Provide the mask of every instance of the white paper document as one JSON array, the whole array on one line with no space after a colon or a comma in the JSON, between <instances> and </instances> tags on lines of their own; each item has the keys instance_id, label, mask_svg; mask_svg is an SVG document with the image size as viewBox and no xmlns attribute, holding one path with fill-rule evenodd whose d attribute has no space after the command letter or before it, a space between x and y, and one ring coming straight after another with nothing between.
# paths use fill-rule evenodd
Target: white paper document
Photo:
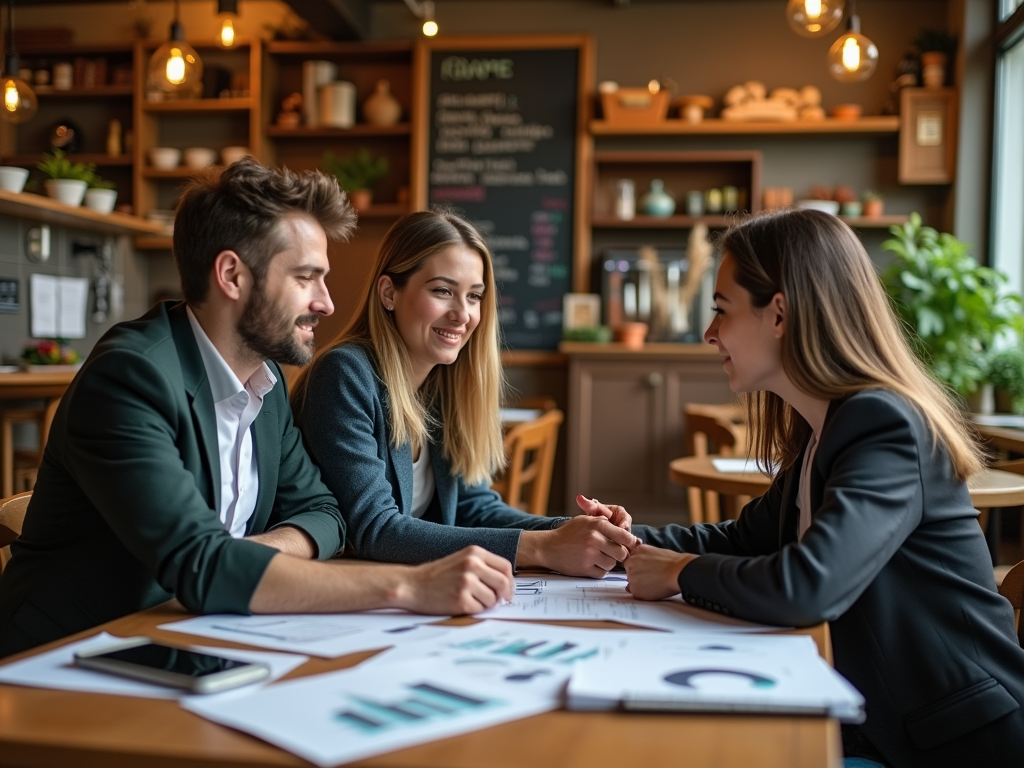
<instances>
[{"instance_id":1,"label":"white paper document","mask_svg":"<svg viewBox=\"0 0 1024 768\"><path fill-rule=\"evenodd\" d=\"M424 624L444 617L430 617L402 612L364 613L347 614L301 615L207 615L161 625L161 629L327 658L332 658L356 652L388 647L401 640L428 639L446 633L449 628Z\"/></svg>"},{"instance_id":2,"label":"white paper document","mask_svg":"<svg viewBox=\"0 0 1024 768\"><path fill-rule=\"evenodd\" d=\"M331 766L557 709L570 669L557 671L514 654L487 659L471 653L461 658L435 658L427 665L420 660L389 664L363 664L356 668L278 684L231 702L204 701L193 697L181 703L184 708L209 719L257 736L320 766Z\"/></svg>"},{"instance_id":3,"label":"white paper document","mask_svg":"<svg viewBox=\"0 0 1024 768\"><path fill-rule=\"evenodd\" d=\"M477 617L508 620L606 620L671 631L738 632L753 632L777 629L714 614L689 607L679 598L653 602L638 601L626 591L627 579L625 574L610 573L603 579L584 579L553 575L534 577L516 577L516 593L510 603L499 605L482 613Z\"/></svg>"},{"instance_id":4,"label":"white paper document","mask_svg":"<svg viewBox=\"0 0 1024 768\"><path fill-rule=\"evenodd\" d=\"M115 643L123 639L106 633L101 633L87 639L66 645L48 652L0 667L0 683L64 690L156 698L191 698L190 694L183 690L137 681L98 671L81 668L73 665L74 653ZM205 696L202 698L231 699L248 694L272 680L278 679L307 661L308 657L296 655L209 647L190 646L194 650L237 660L267 664L271 670L271 676L260 683Z\"/></svg>"},{"instance_id":5,"label":"white paper document","mask_svg":"<svg viewBox=\"0 0 1024 768\"><path fill-rule=\"evenodd\" d=\"M727 474L744 473L763 474L754 459L732 458L714 458L712 463L718 472Z\"/></svg>"},{"instance_id":6,"label":"white paper document","mask_svg":"<svg viewBox=\"0 0 1024 768\"><path fill-rule=\"evenodd\" d=\"M514 675L549 675L569 670L580 662L597 657L602 648L612 647L626 637L650 632L640 629L607 630L485 620L470 626L458 628L440 638L400 644L364 662L361 668L411 661L418 661L429 666L439 659L454 660L458 665L467 666L477 664L489 667L505 667Z\"/></svg>"},{"instance_id":7,"label":"white paper document","mask_svg":"<svg viewBox=\"0 0 1024 768\"><path fill-rule=\"evenodd\" d=\"M89 290L89 281L85 278L59 277L32 273L30 280L31 335L35 338L52 338L71 339L84 338L86 334L86 318Z\"/></svg>"},{"instance_id":8,"label":"white paper document","mask_svg":"<svg viewBox=\"0 0 1024 768\"><path fill-rule=\"evenodd\" d=\"M599 654L574 669L567 696L569 709L590 710L624 709L720 712L769 712L834 716L851 723L864 721L864 700L860 693L818 656L815 642L808 636L730 635L695 636L637 633L620 640L617 644L603 646Z\"/></svg>"}]
</instances>

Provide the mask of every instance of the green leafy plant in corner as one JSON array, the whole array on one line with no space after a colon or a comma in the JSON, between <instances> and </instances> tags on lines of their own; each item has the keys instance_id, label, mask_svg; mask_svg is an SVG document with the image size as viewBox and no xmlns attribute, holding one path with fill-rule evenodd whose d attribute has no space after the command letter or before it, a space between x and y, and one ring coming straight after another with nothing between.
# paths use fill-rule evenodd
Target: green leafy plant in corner
<instances>
[{"instance_id":1,"label":"green leafy plant in corner","mask_svg":"<svg viewBox=\"0 0 1024 768\"><path fill-rule=\"evenodd\" d=\"M929 28L920 28L914 40L914 48L918 53L933 52L941 52L952 58L956 50L957 38L944 30Z\"/></svg>"},{"instance_id":2,"label":"green leafy plant in corner","mask_svg":"<svg viewBox=\"0 0 1024 768\"><path fill-rule=\"evenodd\" d=\"M52 179L75 180L85 181L90 184L97 178L94 163L72 162L62 150L56 149L50 154L44 155L43 160L36 166L43 174Z\"/></svg>"},{"instance_id":3,"label":"green leafy plant in corner","mask_svg":"<svg viewBox=\"0 0 1024 768\"><path fill-rule=\"evenodd\" d=\"M94 178L88 182L90 189L116 189L116 183L112 181L102 178L95 174L94 173Z\"/></svg>"},{"instance_id":4,"label":"green leafy plant in corner","mask_svg":"<svg viewBox=\"0 0 1024 768\"><path fill-rule=\"evenodd\" d=\"M347 192L363 189L370 189L373 182L386 175L389 169L388 159L384 157L376 157L365 147L359 149L355 154L339 158L331 152L325 153L322 160L322 165L325 171L336 176L341 187Z\"/></svg>"},{"instance_id":5,"label":"green leafy plant in corner","mask_svg":"<svg viewBox=\"0 0 1024 768\"><path fill-rule=\"evenodd\" d=\"M953 236L923 225L919 214L913 213L906 224L889 228L893 237L883 242L882 249L894 254L893 262L882 274L883 282L906 326L913 331L911 341L917 352L938 379L962 396L970 395L990 376L997 338L1009 332L1020 338L1024 325L1021 296L1004 291L1006 277L995 270L981 265L968 253L968 247Z\"/></svg>"},{"instance_id":6,"label":"green leafy plant in corner","mask_svg":"<svg viewBox=\"0 0 1024 768\"><path fill-rule=\"evenodd\" d=\"M996 353L992 358L989 381L997 390L1001 390L1009 396L1011 413L1024 414L1024 349L1019 344Z\"/></svg>"}]
</instances>

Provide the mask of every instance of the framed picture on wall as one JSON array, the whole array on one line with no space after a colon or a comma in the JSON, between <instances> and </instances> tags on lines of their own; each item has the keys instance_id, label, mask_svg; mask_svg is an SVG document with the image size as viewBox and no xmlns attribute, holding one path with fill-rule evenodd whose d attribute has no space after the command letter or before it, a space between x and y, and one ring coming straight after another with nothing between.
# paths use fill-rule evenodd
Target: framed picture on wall
<instances>
[{"instance_id":1,"label":"framed picture on wall","mask_svg":"<svg viewBox=\"0 0 1024 768\"><path fill-rule=\"evenodd\" d=\"M566 293L563 297L563 329L570 329L600 326L601 298L599 294Z\"/></svg>"}]
</instances>

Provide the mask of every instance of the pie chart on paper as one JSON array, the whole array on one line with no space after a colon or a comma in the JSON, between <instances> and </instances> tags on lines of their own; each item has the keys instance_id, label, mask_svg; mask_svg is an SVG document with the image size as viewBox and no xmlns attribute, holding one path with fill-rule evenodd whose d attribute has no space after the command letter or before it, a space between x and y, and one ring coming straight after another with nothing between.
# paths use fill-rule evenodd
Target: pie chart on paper
<instances>
[{"instance_id":1,"label":"pie chart on paper","mask_svg":"<svg viewBox=\"0 0 1024 768\"><path fill-rule=\"evenodd\" d=\"M748 671L714 668L698 668L696 669L684 670L673 672L664 676L663 680L669 684L685 688L700 689L698 678L705 676L729 676L748 680L751 687L761 689L773 688L777 684L774 679ZM716 687L712 684L706 687Z\"/></svg>"}]
</instances>

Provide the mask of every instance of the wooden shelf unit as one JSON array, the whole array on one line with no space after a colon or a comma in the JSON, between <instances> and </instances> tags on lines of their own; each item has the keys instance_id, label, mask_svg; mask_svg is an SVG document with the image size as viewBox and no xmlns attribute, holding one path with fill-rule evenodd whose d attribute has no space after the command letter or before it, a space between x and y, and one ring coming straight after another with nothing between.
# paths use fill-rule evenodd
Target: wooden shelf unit
<instances>
[{"instance_id":1,"label":"wooden shelf unit","mask_svg":"<svg viewBox=\"0 0 1024 768\"><path fill-rule=\"evenodd\" d=\"M103 214L84 207L71 207L50 198L30 193L16 193L0 189L0 214L43 222L49 224L105 234L122 235L153 234L161 230L160 226L143 220L139 218L118 213Z\"/></svg>"},{"instance_id":2,"label":"wooden shelf unit","mask_svg":"<svg viewBox=\"0 0 1024 768\"><path fill-rule=\"evenodd\" d=\"M725 228L742 221L748 215L741 213L718 215L708 215L696 217L681 215L675 215L668 217L637 216L631 220L623 220L612 217L595 217L591 222L591 226L596 229L688 229L699 223L703 223L710 228ZM875 217L858 216L854 217L841 215L837 217L855 229L884 228L905 223L910 219L908 214L891 214Z\"/></svg>"},{"instance_id":3,"label":"wooden shelf unit","mask_svg":"<svg viewBox=\"0 0 1024 768\"><path fill-rule=\"evenodd\" d=\"M131 154L123 154L114 156L98 153L75 153L67 156L71 161L76 162L91 163L99 167L126 166L131 166L134 162ZM13 155L0 158L0 164L24 167L33 167L43 160L45 152L44 153L26 154Z\"/></svg>"},{"instance_id":4,"label":"wooden shelf unit","mask_svg":"<svg viewBox=\"0 0 1024 768\"><path fill-rule=\"evenodd\" d=\"M54 45L28 45L18 47L22 66L35 72L42 70L52 73L53 66L60 61L74 64L75 59L106 59L105 75L102 83L85 89L80 82L69 89L55 89L52 84L32 86L38 97L38 112L32 120L22 125L11 126L0 152L3 156L2 163L29 169L40 190L43 175L35 168L51 148L49 143L51 128L67 120L78 129L77 149L69 156L74 162L94 163L103 178L116 184L118 205L134 205L134 188L132 174L132 155L123 153L114 157L107 156L107 138L110 121L116 119L121 123L122 137L133 131L133 83L112 83L115 67L136 69L133 43L112 42L108 44L58 46Z\"/></svg>"},{"instance_id":5,"label":"wooden shelf unit","mask_svg":"<svg viewBox=\"0 0 1024 768\"><path fill-rule=\"evenodd\" d=\"M411 132L411 124L407 122L389 126L377 126L366 124L357 124L350 128L310 127L302 126L295 128L288 128L275 125L269 125L266 132L268 137L279 139L298 139L319 138L340 139L391 136L409 136Z\"/></svg>"},{"instance_id":6,"label":"wooden shelf unit","mask_svg":"<svg viewBox=\"0 0 1024 768\"><path fill-rule=\"evenodd\" d=\"M756 212L761 208L761 152L753 150L728 150L721 151L599 151L594 154L594 188L591 212L591 226L597 228L643 229L686 228L702 221L710 226L728 226L737 215L725 213L694 217L685 215L686 195L689 190L703 190L730 185L746 191L745 202L741 202L741 209ZM666 218L647 216L640 213L640 201L653 179L662 179L666 190L672 193L677 202L676 215ZM628 221L614 218L614 181L624 178L633 179L635 186L638 216Z\"/></svg>"},{"instance_id":7,"label":"wooden shelf unit","mask_svg":"<svg viewBox=\"0 0 1024 768\"><path fill-rule=\"evenodd\" d=\"M85 89L79 88L68 90L56 89L52 86L33 86L36 95L42 97L46 100L53 98L61 99L119 97L131 98L134 94L134 86L130 84L112 84Z\"/></svg>"},{"instance_id":8,"label":"wooden shelf unit","mask_svg":"<svg viewBox=\"0 0 1024 768\"><path fill-rule=\"evenodd\" d=\"M856 120L840 120L832 118L816 121L732 121L717 119L706 119L699 123L692 124L680 119L669 119L652 125L631 125L610 123L604 120L591 120L590 131L595 136L693 135L763 135L768 134L785 135L828 134L894 134L899 131L900 123L899 118L894 116L862 117Z\"/></svg>"},{"instance_id":9,"label":"wooden shelf unit","mask_svg":"<svg viewBox=\"0 0 1024 768\"><path fill-rule=\"evenodd\" d=\"M190 147L207 147L219 153L225 146L247 146L254 157L263 160L261 104L263 54L261 40L238 39L231 48L225 48L215 41L188 41L202 58L206 68L220 67L233 73L244 72L248 75L250 95L241 97L147 100L147 61L161 41L140 41L135 45L136 72L134 96L134 120L136 127L134 147L134 187L136 191L136 212L143 217L157 209L173 209L182 183L199 171L184 166L166 170L153 168L148 161L149 150L155 147L174 147L183 150ZM170 249L170 239L162 237L136 238L136 247L142 249Z\"/></svg>"},{"instance_id":10,"label":"wooden shelf unit","mask_svg":"<svg viewBox=\"0 0 1024 768\"><path fill-rule=\"evenodd\" d=\"M316 336L321 343L332 338L344 325L361 298L364 279L370 270L381 240L395 219L412 210L406 196L411 188L415 164L413 157L412 111L414 107L414 42L394 41L360 43L321 41L314 42L270 41L265 45L262 90L265 142L263 160L269 164L285 166L297 171L321 168L326 151L342 158L364 148L389 160L389 172L373 185L373 206L358 213L358 228L348 243L331 246L329 253L334 267L326 280L337 311L321 320ZM288 129L275 124L284 98L303 91L302 75L303 63L308 60L328 60L337 66L336 79L355 84L357 112L355 126L345 129L303 125ZM361 108L381 78L389 81L391 93L403 107L399 123L392 126L376 126L365 123Z\"/></svg>"},{"instance_id":11,"label":"wooden shelf unit","mask_svg":"<svg viewBox=\"0 0 1024 768\"><path fill-rule=\"evenodd\" d=\"M216 112L251 111L259 100L251 97L242 98L214 98L192 99L175 99L160 101L143 101L141 105L141 112L173 113L192 112Z\"/></svg>"}]
</instances>

